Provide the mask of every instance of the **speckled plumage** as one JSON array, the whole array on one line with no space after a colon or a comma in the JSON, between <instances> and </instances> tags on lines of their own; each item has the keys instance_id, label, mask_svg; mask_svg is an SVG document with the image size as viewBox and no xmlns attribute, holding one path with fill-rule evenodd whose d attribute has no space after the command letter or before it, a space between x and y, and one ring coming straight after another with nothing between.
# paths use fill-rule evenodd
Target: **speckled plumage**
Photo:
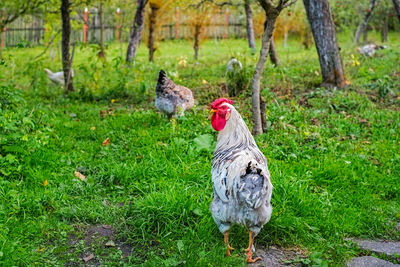
<instances>
[{"instance_id":1,"label":"speckled plumage","mask_svg":"<svg viewBox=\"0 0 400 267\"><path fill-rule=\"evenodd\" d=\"M183 86L178 85L168 78L164 70L160 70L159 75L158 82L156 88L156 96L155 105L158 110L170 116L175 115L183 116L185 111L193 107L194 103L193 95L191 90Z\"/></svg>"},{"instance_id":2,"label":"speckled plumage","mask_svg":"<svg viewBox=\"0 0 400 267\"><path fill-rule=\"evenodd\" d=\"M374 44L368 44L361 47L359 47L356 49L360 54L371 57L375 54L376 50L388 48L386 46L382 46Z\"/></svg>"},{"instance_id":3,"label":"speckled plumage","mask_svg":"<svg viewBox=\"0 0 400 267\"><path fill-rule=\"evenodd\" d=\"M272 211L272 207L270 201L273 187L270 181L270 176L267 165L267 160L258 147L248 128L240 115L234 107L227 103L223 103L231 109L231 115L223 130L219 132L216 149L215 148L212 164L212 176L214 196L210 209L213 217L221 233L227 232L233 224L239 224L244 226L256 235L259 233L263 225L269 221Z\"/></svg>"}]
</instances>

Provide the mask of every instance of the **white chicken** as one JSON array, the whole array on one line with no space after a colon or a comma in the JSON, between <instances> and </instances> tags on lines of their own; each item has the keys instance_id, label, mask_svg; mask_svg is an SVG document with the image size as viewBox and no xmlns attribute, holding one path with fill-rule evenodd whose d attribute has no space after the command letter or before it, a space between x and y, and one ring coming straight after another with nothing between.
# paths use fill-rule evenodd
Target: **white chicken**
<instances>
[{"instance_id":1,"label":"white chicken","mask_svg":"<svg viewBox=\"0 0 400 267\"><path fill-rule=\"evenodd\" d=\"M155 105L158 110L170 116L183 116L185 111L193 107L194 101L193 94L191 90L183 86L175 84L173 81L168 78L164 70L160 70L159 75L158 82L156 88L156 94Z\"/></svg>"},{"instance_id":2,"label":"white chicken","mask_svg":"<svg viewBox=\"0 0 400 267\"><path fill-rule=\"evenodd\" d=\"M227 72L232 72L237 69L241 70L242 68L242 63L234 57L232 57L227 64Z\"/></svg>"},{"instance_id":3,"label":"white chicken","mask_svg":"<svg viewBox=\"0 0 400 267\"><path fill-rule=\"evenodd\" d=\"M54 73L50 70L46 68L44 70L46 73L48 78L53 82L58 85L64 85L64 75L63 71ZM71 70L71 77L74 77L74 73L72 69Z\"/></svg>"},{"instance_id":4,"label":"white chicken","mask_svg":"<svg viewBox=\"0 0 400 267\"><path fill-rule=\"evenodd\" d=\"M224 98L221 98L214 101L211 105L211 123L213 128L219 132L216 146L213 157L211 171L213 184L214 198L211 204L210 208L213 218L224 237L224 241L227 247L227 256L233 250L228 241L229 230L233 224L237 224L245 226L249 232L249 244L247 250L247 262L251 263L261 259L261 258L252 259L253 239L259 233L264 224L268 222L271 216L272 208L270 201L273 187L271 183L266 158L259 149L253 137L241 116L235 108L232 101Z\"/></svg>"},{"instance_id":5,"label":"white chicken","mask_svg":"<svg viewBox=\"0 0 400 267\"><path fill-rule=\"evenodd\" d=\"M357 52L358 52L363 55L367 56L372 57L376 51L376 50L383 49L387 48L387 46L383 46L374 44L368 44L362 47L358 47L356 48Z\"/></svg>"}]
</instances>

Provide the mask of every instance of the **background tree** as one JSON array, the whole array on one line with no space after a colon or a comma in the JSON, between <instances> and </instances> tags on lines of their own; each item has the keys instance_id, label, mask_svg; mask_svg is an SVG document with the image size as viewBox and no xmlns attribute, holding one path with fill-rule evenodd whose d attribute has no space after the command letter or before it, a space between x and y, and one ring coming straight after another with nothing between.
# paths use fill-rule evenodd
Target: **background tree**
<instances>
[{"instance_id":1,"label":"background tree","mask_svg":"<svg viewBox=\"0 0 400 267\"><path fill-rule=\"evenodd\" d=\"M149 16L149 27L147 45L149 49L149 60L151 63L154 59L155 43L155 29L157 21L158 11L161 7L163 1L151 0L150 1L149 5L151 10Z\"/></svg>"},{"instance_id":2,"label":"background tree","mask_svg":"<svg viewBox=\"0 0 400 267\"><path fill-rule=\"evenodd\" d=\"M99 8L100 26L100 41L99 46L100 50L98 54L100 58L105 58L105 27L104 8L105 0L100 0L99 3Z\"/></svg>"},{"instance_id":3,"label":"background tree","mask_svg":"<svg viewBox=\"0 0 400 267\"><path fill-rule=\"evenodd\" d=\"M197 60L201 42L205 40L204 36L206 26L210 25L211 20L214 15L219 11L219 7L215 5L210 2L200 2L196 5L190 4L186 9L186 22L190 27L191 32L193 37L194 59Z\"/></svg>"},{"instance_id":4,"label":"background tree","mask_svg":"<svg viewBox=\"0 0 400 267\"><path fill-rule=\"evenodd\" d=\"M389 14L392 12L393 6L390 0L383 0L378 3L380 4L376 6L375 11L376 16L375 17L373 21L376 22L373 24L377 26L376 27L380 32L381 37L381 41L384 42L388 41L389 21Z\"/></svg>"},{"instance_id":5,"label":"background tree","mask_svg":"<svg viewBox=\"0 0 400 267\"><path fill-rule=\"evenodd\" d=\"M161 29L162 25L168 21L172 15L172 11L175 10L175 5L181 2L178 1L168 0L149 0L149 10L147 19L148 23L146 24L147 30L144 36L147 41L146 43L149 50L149 60L151 63L154 59L154 52L157 50L158 42L161 38Z\"/></svg>"},{"instance_id":6,"label":"background tree","mask_svg":"<svg viewBox=\"0 0 400 267\"><path fill-rule=\"evenodd\" d=\"M271 0L258 0L263 9L265 13L266 21L262 38L262 44L260 52L260 56L256 66L256 68L252 78L252 102L253 124L253 134L257 135L263 133L260 99L260 82L262 74L264 70L266 60L268 56L272 35L275 28L275 24L278 17L281 11L285 8L296 2L296 0L281 0L276 4Z\"/></svg>"},{"instance_id":7,"label":"background tree","mask_svg":"<svg viewBox=\"0 0 400 267\"><path fill-rule=\"evenodd\" d=\"M356 33L354 41L358 44L362 33L367 29L368 22L374 9L376 5L379 0L371 0L370 2L370 6L365 11L365 16Z\"/></svg>"},{"instance_id":8,"label":"background tree","mask_svg":"<svg viewBox=\"0 0 400 267\"><path fill-rule=\"evenodd\" d=\"M70 58L70 38L71 32L70 13L70 9L71 3L67 0L61 0L61 6L60 11L61 9L62 31L62 62L64 75L65 87L66 93L74 91L73 80L71 73L72 65L72 58Z\"/></svg>"},{"instance_id":9,"label":"background tree","mask_svg":"<svg viewBox=\"0 0 400 267\"><path fill-rule=\"evenodd\" d=\"M41 0L34 0L30 1L22 0L0 0L0 37L2 34L3 30L6 26L14 21L18 18L26 14L31 14L37 11L39 8L45 1ZM0 48L0 59L2 54L1 47Z\"/></svg>"},{"instance_id":10,"label":"background tree","mask_svg":"<svg viewBox=\"0 0 400 267\"><path fill-rule=\"evenodd\" d=\"M400 0L392 0L397 16L399 24L400 26Z\"/></svg>"},{"instance_id":11,"label":"background tree","mask_svg":"<svg viewBox=\"0 0 400 267\"><path fill-rule=\"evenodd\" d=\"M247 36L249 47L252 51L254 54L256 49L255 44L255 38L254 31L253 20L252 9L250 4L250 0L244 0L244 6L246 17L246 28Z\"/></svg>"},{"instance_id":12,"label":"background tree","mask_svg":"<svg viewBox=\"0 0 400 267\"><path fill-rule=\"evenodd\" d=\"M305 10L303 6L298 4L295 4L286 9L284 13L283 11L279 17L278 17L275 30L273 35L275 39L283 38L283 46L287 48L287 41L290 33L291 34L300 36L303 44L307 48L310 46L312 41L311 30L307 21Z\"/></svg>"},{"instance_id":13,"label":"background tree","mask_svg":"<svg viewBox=\"0 0 400 267\"><path fill-rule=\"evenodd\" d=\"M134 61L136 57L136 52L141 39L144 26L145 10L146 5L148 2L148 0L138 0L137 9L135 15L134 21L132 26L130 34L130 38L127 50L126 59L127 62L134 62Z\"/></svg>"},{"instance_id":14,"label":"background tree","mask_svg":"<svg viewBox=\"0 0 400 267\"><path fill-rule=\"evenodd\" d=\"M345 79L342 62L336 36L336 31L331 12L328 0L303 0L307 15L312 31L319 58L322 75L322 86L329 87L335 86L340 87L345 86Z\"/></svg>"}]
</instances>

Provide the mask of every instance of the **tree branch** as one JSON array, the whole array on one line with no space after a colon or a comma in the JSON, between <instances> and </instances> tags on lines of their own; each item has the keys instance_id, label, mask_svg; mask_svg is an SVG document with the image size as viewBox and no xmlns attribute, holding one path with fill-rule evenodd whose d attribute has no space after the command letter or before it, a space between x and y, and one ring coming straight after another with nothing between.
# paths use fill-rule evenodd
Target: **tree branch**
<instances>
[{"instance_id":1,"label":"tree branch","mask_svg":"<svg viewBox=\"0 0 400 267\"><path fill-rule=\"evenodd\" d=\"M283 9L284 8L288 7L294 4L297 0L293 0L283 5Z\"/></svg>"}]
</instances>

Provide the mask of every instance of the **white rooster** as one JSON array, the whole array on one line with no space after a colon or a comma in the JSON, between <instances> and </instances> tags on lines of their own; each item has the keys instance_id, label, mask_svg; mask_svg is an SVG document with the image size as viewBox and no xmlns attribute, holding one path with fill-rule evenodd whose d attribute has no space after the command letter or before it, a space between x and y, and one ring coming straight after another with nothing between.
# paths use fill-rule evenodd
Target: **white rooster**
<instances>
[{"instance_id":1,"label":"white rooster","mask_svg":"<svg viewBox=\"0 0 400 267\"><path fill-rule=\"evenodd\" d=\"M271 183L266 158L259 149L253 137L241 116L235 108L232 101L224 98L221 98L214 101L211 105L211 123L213 128L217 131L219 131L216 148L214 152L211 171L213 184L214 198L211 204L210 210L215 221L220 231L224 236L224 241L227 247L227 255L230 256L233 249L229 244L228 237L230 228L234 224L244 225L249 230L249 244L247 250L247 263L253 263L262 258L252 259L253 239L259 233L264 224L268 222L271 216L272 208L270 201L273 187Z\"/></svg>"},{"instance_id":2,"label":"white rooster","mask_svg":"<svg viewBox=\"0 0 400 267\"><path fill-rule=\"evenodd\" d=\"M388 46L384 46L373 44L368 44L362 47L358 47L357 46L356 51L365 56L367 56L372 57L375 53L378 50L382 49L386 49L387 47Z\"/></svg>"},{"instance_id":3,"label":"white rooster","mask_svg":"<svg viewBox=\"0 0 400 267\"><path fill-rule=\"evenodd\" d=\"M53 82L58 85L64 85L64 75L63 71L54 73L50 70L46 68L44 70L46 73L48 78ZM71 70L71 77L74 77L74 73L72 69Z\"/></svg>"}]
</instances>

